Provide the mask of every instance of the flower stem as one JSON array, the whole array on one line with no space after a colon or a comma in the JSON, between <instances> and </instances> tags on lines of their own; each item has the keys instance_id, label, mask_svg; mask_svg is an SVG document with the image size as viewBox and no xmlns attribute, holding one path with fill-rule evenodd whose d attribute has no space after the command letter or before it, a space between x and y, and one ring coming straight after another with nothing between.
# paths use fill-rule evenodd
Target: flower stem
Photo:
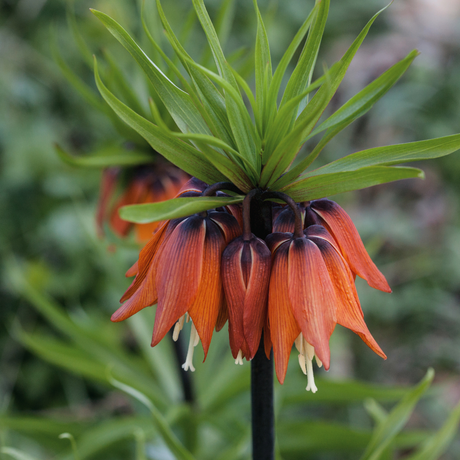
<instances>
[{"instance_id":1,"label":"flower stem","mask_svg":"<svg viewBox=\"0 0 460 460\"><path fill-rule=\"evenodd\" d=\"M269 361L264 350L264 340L263 335L257 352L251 363L251 404L252 426L252 444L253 460L274 460L274 422L273 355ZM254 235L262 239L272 232L272 203L263 199L263 194L259 189L251 196L250 209L250 227Z\"/></svg>"},{"instance_id":2,"label":"flower stem","mask_svg":"<svg viewBox=\"0 0 460 460\"><path fill-rule=\"evenodd\" d=\"M251 404L252 426L252 444L253 460L274 460L274 442L275 438L274 427L274 411L273 402L274 398L273 377L273 352L270 361L266 356L264 348L264 340L262 336L258 351L251 362Z\"/></svg>"},{"instance_id":3,"label":"flower stem","mask_svg":"<svg viewBox=\"0 0 460 460\"><path fill-rule=\"evenodd\" d=\"M276 198L285 201L286 203L291 209L294 213L295 217L295 226L294 235L296 238L300 238L304 237L303 228L303 224L301 212L299 207L293 199L287 195L281 192L266 192L262 195L264 199L272 198Z\"/></svg>"}]
</instances>

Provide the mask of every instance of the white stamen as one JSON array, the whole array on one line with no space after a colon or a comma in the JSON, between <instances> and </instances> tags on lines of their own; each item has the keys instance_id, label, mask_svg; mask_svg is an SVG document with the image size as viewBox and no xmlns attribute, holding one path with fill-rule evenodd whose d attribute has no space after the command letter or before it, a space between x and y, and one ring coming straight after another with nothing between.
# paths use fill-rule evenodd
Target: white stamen
<instances>
[{"instance_id":1,"label":"white stamen","mask_svg":"<svg viewBox=\"0 0 460 460\"><path fill-rule=\"evenodd\" d=\"M306 354L309 360L312 361L315 354L314 347L307 342L305 340L305 348Z\"/></svg>"},{"instance_id":2,"label":"white stamen","mask_svg":"<svg viewBox=\"0 0 460 460\"><path fill-rule=\"evenodd\" d=\"M186 320L187 324L190 320L190 314L189 316L188 311L185 315Z\"/></svg>"},{"instance_id":3,"label":"white stamen","mask_svg":"<svg viewBox=\"0 0 460 460\"><path fill-rule=\"evenodd\" d=\"M177 342L181 329L182 331L183 327L185 319L185 315L181 316L177 322L176 322L173 333L173 340Z\"/></svg>"},{"instance_id":4,"label":"white stamen","mask_svg":"<svg viewBox=\"0 0 460 460\"><path fill-rule=\"evenodd\" d=\"M238 353L237 358L235 360L235 364L238 365L243 365L242 352L241 348Z\"/></svg>"},{"instance_id":5,"label":"white stamen","mask_svg":"<svg viewBox=\"0 0 460 460\"><path fill-rule=\"evenodd\" d=\"M306 391L312 391L312 393L316 393L317 392L317 388L315 384L313 370L312 362L309 358L307 361L307 375L308 383L306 389Z\"/></svg>"},{"instance_id":6,"label":"white stamen","mask_svg":"<svg viewBox=\"0 0 460 460\"><path fill-rule=\"evenodd\" d=\"M315 351L313 346L307 342L301 332L295 341L295 345L299 353L298 360L303 373L307 376L308 383L306 389L308 391L317 392L317 388L314 379L314 375L312 362L315 357L318 367L322 367L322 363L319 359L315 354Z\"/></svg>"},{"instance_id":7,"label":"white stamen","mask_svg":"<svg viewBox=\"0 0 460 460\"><path fill-rule=\"evenodd\" d=\"M190 369L194 373L195 369L193 365L193 360L194 348L199 342L199 336L195 327L193 323L192 324L191 331L188 350L186 358L186 362L182 365L182 368L186 371Z\"/></svg>"}]
</instances>

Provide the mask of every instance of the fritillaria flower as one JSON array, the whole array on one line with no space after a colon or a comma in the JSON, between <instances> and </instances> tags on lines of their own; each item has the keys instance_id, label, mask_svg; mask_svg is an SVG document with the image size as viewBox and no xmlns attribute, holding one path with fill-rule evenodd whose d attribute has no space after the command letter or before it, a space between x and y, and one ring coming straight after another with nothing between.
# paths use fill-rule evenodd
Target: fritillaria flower
<instances>
[{"instance_id":1,"label":"fritillaria flower","mask_svg":"<svg viewBox=\"0 0 460 460\"><path fill-rule=\"evenodd\" d=\"M232 353L238 364L243 364L242 356L249 360L253 358L258 349L263 328L266 324L267 307L271 254L266 244L262 239L258 238L250 231L247 200L251 198L250 193L245 201L244 208L246 212L243 222L245 223L243 235L233 240L226 248L222 256L222 271L223 285L228 306L229 320L229 336ZM269 333L266 328L265 334Z\"/></svg>"},{"instance_id":2,"label":"fritillaria flower","mask_svg":"<svg viewBox=\"0 0 460 460\"><path fill-rule=\"evenodd\" d=\"M137 241L143 243L149 240L154 232L160 226L162 222L154 222L146 224L133 224L120 218L118 212L120 208L126 205L149 203L165 201L175 197L188 178L186 174L172 165L164 163L157 163L149 165L142 165L127 171L123 171L119 168L108 168L103 171L101 183L101 188L96 220L98 231L101 236L104 234L103 227L105 220L109 222L112 230L120 237L126 237L134 226ZM124 188L122 192L111 206L111 203L118 187Z\"/></svg>"},{"instance_id":3,"label":"fritillaria flower","mask_svg":"<svg viewBox=\"0 0 460 460\"><path fill-rule=\"evenodd\" d=\"M189 349L183 368L194 370L192 359L194 348L201 339L206 358L214 328L219 329L225 323L227 316L221 276L221 259L223 250L227 244L242 232L236 219L229 213L213 211L165 222L158 230L140 253L138 264L129 273L137 272L137 276L120 301L127 301L112 315L112 321L121 321L144 308L157 303L157 307L152 340L152 346L157 345L174 325L173 338L177 338L185 322L192 321ZM190 187L186 187L181 196L196 196L199 192L191 191Z\"/></svg>"},{"instance_id":4,"label":"fritillaria flower","mask_svg":"<svg viewBox=\"0 0 460 460\"><path fill-rule=\"evenodd\" d=\"M330 364L329 339L337 323L348 328L359 335L372 350L382 357L386 357L370 333L365 323L354 283L353 273L357 273L369 280L384 290L389 290L388 284L369 257L350 218L338 205L328 200L310 203L309 210L321 210L324 217L323 223L330 222L328 227L336 230L333 237L324 226L315 224L308 226L304 231L300 208L296 210L295 228L293 233L274 233L268 236L267 242L273 254L273 259L270 283L268 313L275 360L276 373L280 382L284 381L292 345L294 342L299 352L299 363L303 371L308 377L307 389L316 392L317 388L314 382L312 361L315 356L318 365L328 369ZM349 259L355 262L350 267ZM338 242L342 240L342 248Z\"/></svg>"}]
</instances>

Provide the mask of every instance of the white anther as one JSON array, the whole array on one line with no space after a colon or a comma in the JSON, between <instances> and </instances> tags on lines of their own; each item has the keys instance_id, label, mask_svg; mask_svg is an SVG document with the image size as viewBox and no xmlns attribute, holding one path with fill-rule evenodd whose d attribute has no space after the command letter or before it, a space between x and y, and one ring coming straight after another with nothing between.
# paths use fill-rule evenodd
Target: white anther
<instances>
[{"instance_id":1,"label":"white anther","mask_svg":"<svg viewBox=\"0 0 460 460\"><path fill-rule=\"evenodd\" d=\"M295 339L295 346L299 352L298 361L303 373L307 376L308 383L306 389L307 391L311 391L316 394L317 388L314 379L314 375L312 362L315 357L318 367L322 367L322 363L319 359L315 354L314 347L305 340L302 333Z\"/></svg>"},{"instance_id":2,"label":"white anther","mask_svg":"<svg viewBox=\"0 0 460 460\"><path fill-rule=\"evenodd\" d=\"M314 377L312 362L310 359L307 359L307 375L308 383L306 389L306 391L312 391L312 393L316 393L317 392L317 388L315 384Z\"/></svg>"},{"instance_id":3,"label":"white anther","mask_svg":"<svg viewBox=\"0 0 460 460\"><path fill-rule=\"evenodd\" d=\"M176 322L173 333L173 340L177 342L181 329L182 331L183 327L185 319L185 315L181 316L177 322Z\"/></svg>"},{"instance_id":4,"label":"white anther","mask_svg":"<svg viewBox=\"0 0 460 460\"><path fill-rule=\"evenodd\" d=\"M187 324L190 320L191 319L189 313L188 315L188 311L185 315L186 320Z\"/></svg>"},{"instance_id":5,"label":"white anther","mask_svg":"<svg viewBox=\"0 0 460 460\"><path fill-rule=\"evenodd\" d=\"M322 365L322 361L317 357L319 356L315 355L315 359L318 367L321 368L323 364Z\"/></svg>"},{"instance_id":6,"label":"white anther","mask_svg":"<svg viewBox=\"0 0 460 460\"><path fill-rule=\"evenodd\" d=\"M195 327L193 323L192 324L191 331L188 350L185 363L181 367L186 371L190 369L194 373L195 369L193 365L193 360L194 348L199 342L199 336Z\"/></svg>"},{"instance_id":7,"label":"white anther","mask_svg":"<svg viewBox=\"0 0 460 460\"><path fill-rule=\"evenodd\" d=\"M235 360L235 364L238 365L243 365L243 359L242 350L240 349L238 353L237 358Z\"/></svg>"}]
</instances>

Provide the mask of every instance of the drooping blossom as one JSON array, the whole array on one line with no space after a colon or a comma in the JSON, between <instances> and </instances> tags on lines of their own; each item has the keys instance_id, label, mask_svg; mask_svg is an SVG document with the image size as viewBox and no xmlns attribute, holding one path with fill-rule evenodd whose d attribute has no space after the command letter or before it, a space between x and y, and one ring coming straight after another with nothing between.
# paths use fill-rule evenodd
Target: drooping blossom
<instances>
[{"instance_id":1,"label":"drooping blossom","mask_svg":"<svg viewBox=\"0 0 460 460\"><path fill-rule=\"evenodd\" d=\"M221 275L221 261L222 253L227 244L242 232L236 219L227 212L213 211L165 222L140 253L137 268L133 269L137 274L135 279L121 300L126 301L112 316L112 321L121 321L144 308L157 303L157 307L152 340L152 346L157 345L174 325L174 335L176 339L185 322L190 319L192 323L189 348L184 368L194 370L192 361L194 348L201 339L206 358L214 329L222 327L227 318L227 309L224 296ZM192 196L200 193L186 186L180 196Z\"/></svg>"},{"instance_id":2,"label":"drooping blossom","mask_svg":"<svg viewBox=\"0 0 460 460\"><path fill-rule=\"evenodd\" d=\"M154 222L146 224L133 224L120 218L118 212L120 208L127 205L159 202L174 198L189 177L179 169L172 165L158 162L154 164L143 165L123 171L119 168L106 168L103 172L101 182L101 188L96 220L99 235L104 236L104 223L108 221L112 230L120 237L126 237L133 227L135 229L137 242L143 243L149 240L156 229L160 226L162 222ZM121 194L114 198L121 187Z\"/></svg>"},{"instance_id":3,"label":"drooping blossom","mask_svg":"<svg viewBox=\"0 0 460 460\"><path fill-rule=\"evenodd\" d=\"M385 279L370 259L350 218L340 206L327 199L297 204L284 195L289 206L277 206L271 234L264 240L252 233L250 226L250 200L257 191L248 193L242 206L236 205L162 223L160 227L140 253L138 262L126 273L136 277L122 298L123 305L112 316L112 321L120 321L157 302L157 309L151 346L158 344L170 329L175 340L187 321L192 321L189 348L184 368L194 370L192 360L194 348L201 340L206 358L214 328L219 331L228 319L230 349L237 364L243 364L243 357L250 361L257 352L263 334L265 351L269 357L272 347L278 380L283 384L293 343L299 351L299 365L308 378L307 390L316 391L313 372L313 361L327 369L330 365L329 339L337 323L352 330L379 356L386 358L365 324L354 281L356 275L366 279L371 286L386 291L390 290ZM192 178L182 189L179 196L197 196L210 189L202 182Z\"/></svg>"}]
</instances>

